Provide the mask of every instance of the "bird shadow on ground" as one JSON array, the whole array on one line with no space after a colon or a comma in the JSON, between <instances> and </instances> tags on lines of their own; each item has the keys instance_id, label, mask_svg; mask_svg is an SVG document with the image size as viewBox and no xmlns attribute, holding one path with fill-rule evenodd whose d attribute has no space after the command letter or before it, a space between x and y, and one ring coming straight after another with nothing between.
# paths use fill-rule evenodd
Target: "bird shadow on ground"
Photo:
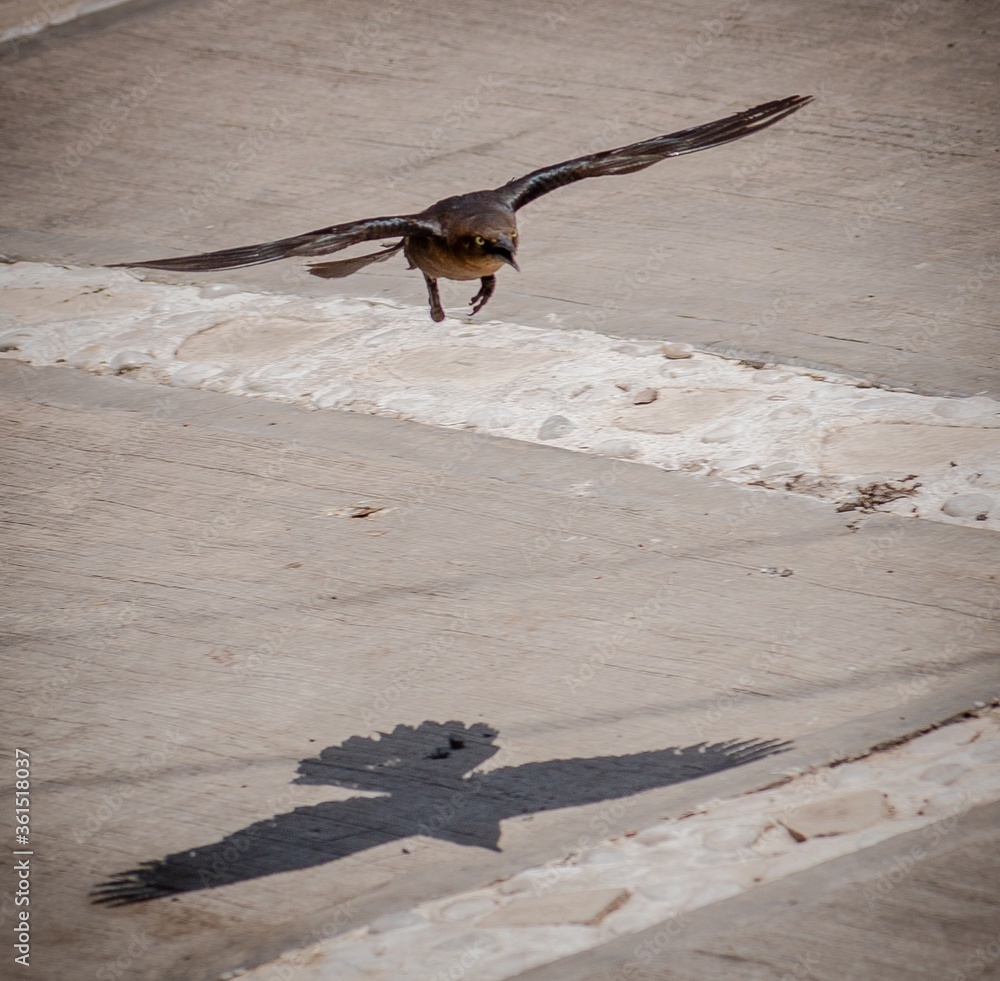
<instances>
[{"instance_id":1,"label":"bird shadow on ground","mask_svg":"<svg viewBox=\"0 0 1000 981\"><path fill-rule=\"evenodd\" d=\"M426 721L415 727L401 725L377 739L355 736L299 763L297 784L334 786L384 795L320 803L257 822L217 842L169 855L116 875L93 889L93 902L118 906L237 883L265 876L324 864L381 845L418 836L499 851L500 822L513 817L621 798L721 771L788 750L790 743L773 740L732 741L662 749L625 755L534 762L478 774L471 772L498 752L497 731L482 723Z\"/></svg>"}]
</instances>

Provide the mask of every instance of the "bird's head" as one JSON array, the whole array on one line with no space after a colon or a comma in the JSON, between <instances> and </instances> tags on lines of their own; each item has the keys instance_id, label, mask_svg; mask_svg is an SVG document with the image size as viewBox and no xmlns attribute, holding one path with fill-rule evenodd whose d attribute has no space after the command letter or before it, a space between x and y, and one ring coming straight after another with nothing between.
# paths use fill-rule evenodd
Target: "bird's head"
<instances>
[{"instance_id":1,"label":"bird's head","mask_svg":"<svg viewBox=\"0 0 1000 981\"><path fill-rule=\"evenodd\" d=\"M516 228L501 229L493 227L482 227L466 235L464 241L464 246L472 255L494 257L520 271L515 258L518 241L518 233Z\"/></svg>"},{"instance_id":2,"label":"bird's head","mask_svg":"<svg viewBox=\"0 0 1000 981\"><path fill-rule=\"evenodd\" d=\"M520 271L515 258L518 245L518 232L513 213L506 209L476 202L478 206L461 209L453 218L450 237L452 244L471 258L490 258L497 259Z\"/></svg>"}]
</instances>

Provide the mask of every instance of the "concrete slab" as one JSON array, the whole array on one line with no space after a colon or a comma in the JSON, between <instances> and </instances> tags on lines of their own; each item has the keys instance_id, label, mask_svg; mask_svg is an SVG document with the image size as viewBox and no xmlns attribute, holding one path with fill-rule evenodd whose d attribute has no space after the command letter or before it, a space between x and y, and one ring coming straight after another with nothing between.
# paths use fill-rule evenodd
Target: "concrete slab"
<instances>
[{"instance_id":1,"label":"concrete slab","mask_svg":"<svg viewBox=\"0 0 1000 981\"><path fill-rule=\"evenodd\" d=\"M696 123L796 90L817 93L816 103L761 138L666 163L636 176L590 181L547 197L523 212L522 275L503 276L489 312L506 320L676 341L778 361L822 365L897 384L967 394L1000 392L995 293L998 272L996 224L984 215L997 196L995 93L996 20L986 5L925 2L916 7L836 3L630 2L608 6L569 2L495 4L480 0L444 7L385 2L224 0L159 4L97 31L85 24L61 42L25 44L0 62L5 188L4 253L34 259L92 264L255 242L369 214L412 212L447 194L498 184L542 164ZM327 295L384 296L425 307L422 282L399 263L333 284L316 282L293 264L223 275L222 279ZM445 304L469 298L457 286Z\"/></svg>"},{"instance_id":2,"label":"concrete slab","mask_svg":"<svg viewBox=\"0 0 1000 981\"><path fill-rule=\"evenodd\" d=\"M594 841L870 748L996 696L996 556L990 535L874 514L860 519L811 500L762 498L745 489L636 465L401 422L89 376L68 369L2 364L11 557L5 571L8 631L16 640L8 691L20 707L14 740L34 755L33 803L46 858L37 871L37 965L48 977L110 969L125 955L128 978L209 978L432 898L475 887ZM504 788L503 807L479 796L472 810L421 811L425 834L379 802L367 765L327 771L350 748L378 747L376 732L391 733L422 768L467 752L485 773L477 787ZM145 862L184 864L189 854L210 887L117 909L89 905L88 892ZM307 822L341 829L346 808L362 819L359 843L333 855ZM793 740L781 755L717 747L706 754L698 742ZM278 827L277 842L244 863L239 848ZM448 724L420 750L430 720ZM761 575L762 567L794 567L791 577Z\"/></svg>"},{"instance_id":3,"label":"concrete slab","mask_svg":"<svg viewBox=\"0 0 1000 981\"><path fill-rule=\"evenodd\" d=\"M807 979L822 981L876 977L889 981L959 981L1000 978L1000 803L994 803L874 846L638 934L623 938L594 951L519 975L522 981L697 981L715 976L740 981Z\"/></svg>"}]
</instances>

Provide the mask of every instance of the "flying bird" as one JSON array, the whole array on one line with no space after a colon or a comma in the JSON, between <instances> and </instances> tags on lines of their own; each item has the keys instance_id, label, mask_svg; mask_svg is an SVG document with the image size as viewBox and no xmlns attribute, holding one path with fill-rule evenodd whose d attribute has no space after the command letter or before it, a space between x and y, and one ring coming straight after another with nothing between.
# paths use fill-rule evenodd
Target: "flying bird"
<instances>
[{"instance_id":1,"label":"flying bird","mask_svg":"<svg viewBox=\"0 0 1000 981\"><path fill-rule=\"evenodd\" d=\"M402 251L411 268L420 269L426 282L432 321L444 320L437 280L480 281L480 289L470 301L472 315L481 310L495 292L497 271L506 264L519 271L516 256L519 243L515 212L539 197L561 187L586 178L634 173L665 159L718 146L752 135L780 121L811 101L813 96L795 96L763 104L710 123L617 148L590 154L538 169L492 190L482 190L445 198L417 214L369 218L341 223L272 242L188 256L116 264L116 267L196 272L245 267L293 257L311 257L331 254L361 243L399 237L399 241L362 256L313 264L308 268L311 275L331 279L346 277L370 264L384 261Z\"/></svg>"}]
</instances>

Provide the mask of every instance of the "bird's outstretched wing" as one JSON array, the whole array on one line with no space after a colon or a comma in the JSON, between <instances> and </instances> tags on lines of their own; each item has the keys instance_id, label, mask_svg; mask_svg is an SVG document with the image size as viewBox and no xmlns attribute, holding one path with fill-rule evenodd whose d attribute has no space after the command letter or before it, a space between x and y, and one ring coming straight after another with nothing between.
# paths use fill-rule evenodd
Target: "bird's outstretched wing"
<instances>
[{"instance_id":1,"label":"bird's outstretched wing","mask_svg":"<svg viewBox=\"0 0 1000 981\"><path fill-rule=\"evenodd\" d=\"M511 208L516 210L543 195L573 182L590 177L627 174L643 169L664 159L710 148L748 136L774 124L810 102L813 96L795 96L767 103L716 121L615 149L595 153L542 168L510 182L495 190Z\"/></svg>"},{"instance_id":2,"label":"bird's outstretched wing","mask_svg":"<svg viewBox=\"0 0 1000 981\"><path fill-rule=\"evenodd\" d=\"M188 256L115 264L115 267L133 268L137 267L181 271L203 271L236 268L266 263L293 256L317 256L333 253L360 243L391 237L413 235L440 235L442 230L434 220L417 215L363 219L331 226L273 242Z\"/></svg>"}]
</instances>

